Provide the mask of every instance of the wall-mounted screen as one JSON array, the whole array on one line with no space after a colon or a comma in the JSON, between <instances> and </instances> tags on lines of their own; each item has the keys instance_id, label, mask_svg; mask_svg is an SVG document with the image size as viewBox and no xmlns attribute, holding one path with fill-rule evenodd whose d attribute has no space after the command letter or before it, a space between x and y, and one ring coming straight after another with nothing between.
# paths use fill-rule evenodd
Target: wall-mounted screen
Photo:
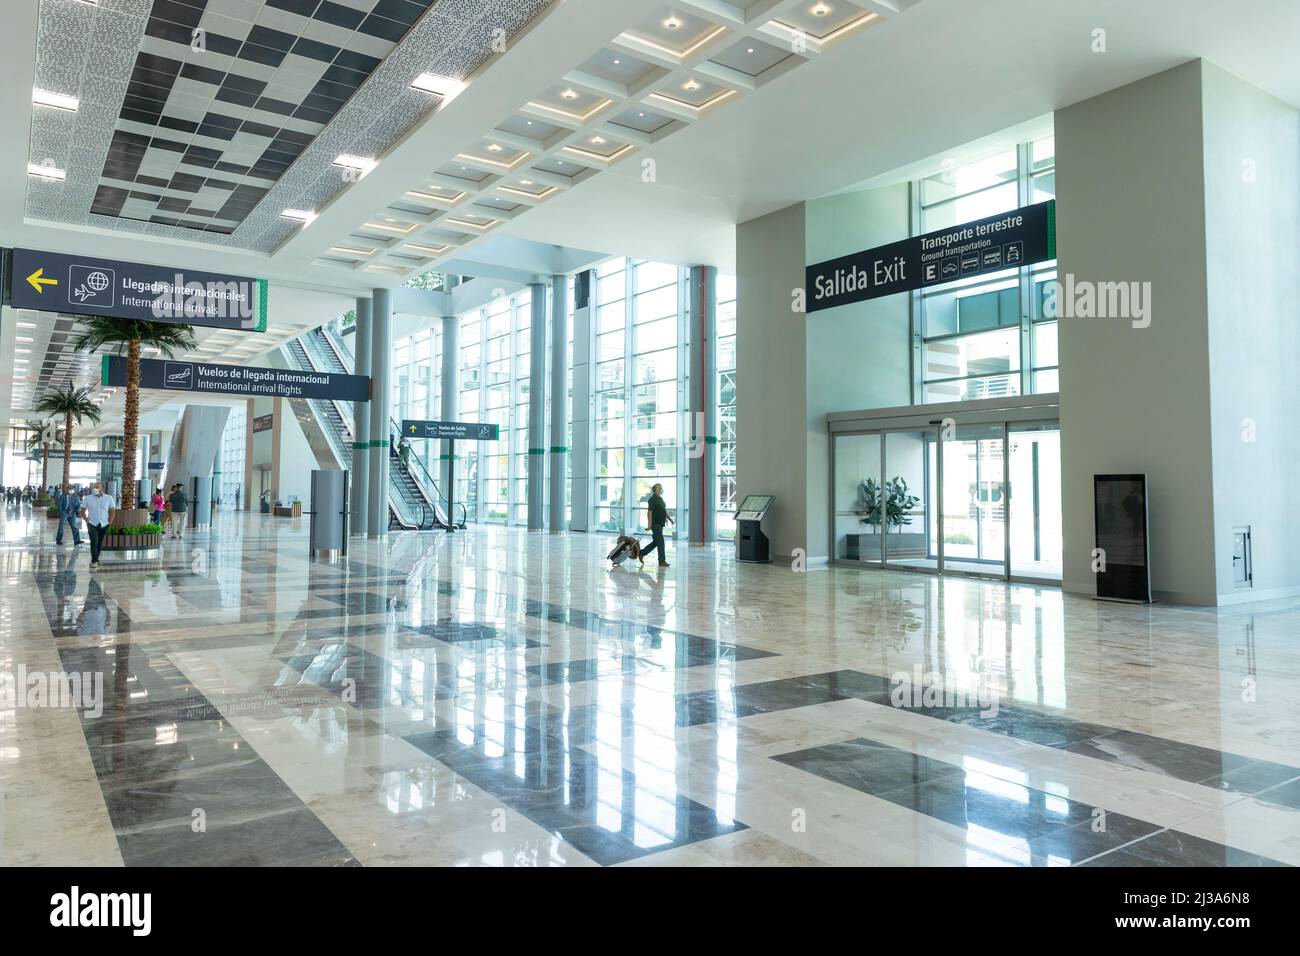
<instances>
[{"instance_id":1,"label":"wall-mounted screen","mask_svg":"<svg viewBox=\"0 0 1300 956\"><path fill-rule=\"evenodd\" d=\"M1095 546L1100 552L1096 557L1097 596L1101 598L1146 602L1151 601L1148 536L1146 475L1142 474L1124 475L1094 475Z\"/></svg>"}]
</instances>

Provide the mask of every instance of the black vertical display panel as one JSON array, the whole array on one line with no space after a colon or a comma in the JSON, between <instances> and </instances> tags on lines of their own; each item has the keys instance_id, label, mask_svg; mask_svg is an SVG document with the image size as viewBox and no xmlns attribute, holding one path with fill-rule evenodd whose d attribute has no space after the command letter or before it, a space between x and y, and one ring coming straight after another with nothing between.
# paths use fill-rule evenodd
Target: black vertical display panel
<instances>
[{"instance_id":1,"label":"black vertical display panel","mask_svg":"<svg viewBox=\"0 0 1300 956\"><path fill-rule=\"evenodd\" d=\"M1097 557L1104 559L1104 569L1096 572L1098 598L1151 603L1148 530L1147 487L1145 474L1122 475L1094 475L1094 490L1095 547L1102 553Z\"/></svg>"}]
</instances>

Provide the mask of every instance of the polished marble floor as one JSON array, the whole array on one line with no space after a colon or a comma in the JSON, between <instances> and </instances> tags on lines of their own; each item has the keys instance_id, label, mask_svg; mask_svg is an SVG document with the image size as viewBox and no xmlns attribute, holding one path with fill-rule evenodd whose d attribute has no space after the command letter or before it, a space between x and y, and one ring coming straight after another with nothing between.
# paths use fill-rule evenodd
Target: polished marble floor
<instances>
[{"instance_id":1,"label":"polished marble floor","mask_svg":"<svg viewBox=\"0 0 1300 956\"><path fill-rule=\"evenodd\" d=\"M54 546L54 522L11 507L0 524L0 709L0 864L131 865L1295 865L1300 863L1300 600L1227 611L1101 604L1047 589L857 569L794 571L735 564L726 548L675 548L672 568L608 567L606 536L553 536L485 526L460 534L394 534L382 543L354 541L350 557L335 564L308 561L305 521L219 512L211 530L167 543L157 563L89 571L87 550ZM89 690L79 709L40 691L76 674Z\"/></svg>"}]
</instances>

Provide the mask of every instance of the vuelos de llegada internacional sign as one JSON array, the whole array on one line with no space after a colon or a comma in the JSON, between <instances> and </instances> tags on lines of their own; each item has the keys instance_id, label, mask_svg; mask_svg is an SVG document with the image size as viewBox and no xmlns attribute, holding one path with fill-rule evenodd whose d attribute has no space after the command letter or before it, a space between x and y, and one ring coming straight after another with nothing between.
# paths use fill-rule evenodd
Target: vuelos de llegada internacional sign
<instances>
[{"instance_id":1,"label":"vuelos de llegada internacional sign","mask_svg":"<svg viewBox=\"0 0 1300 956\"><path fill-rule=\"evenodd\" d=\"M805 267L806 311L810 313L852 303L1006 270L1055 258L1055 199Z\"/></svg>"}]
</instances>

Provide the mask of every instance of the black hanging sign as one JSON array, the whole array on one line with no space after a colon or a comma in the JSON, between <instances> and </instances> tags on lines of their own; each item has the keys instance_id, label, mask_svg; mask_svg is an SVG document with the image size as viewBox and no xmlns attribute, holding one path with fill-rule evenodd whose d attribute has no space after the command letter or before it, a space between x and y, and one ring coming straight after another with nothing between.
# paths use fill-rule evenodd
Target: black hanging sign
<instances>
[{"instance_id":1,"label":"black hanging sign","mask_svg":"<svg viewBox=\"0 0 1300 956\"><path fill-rule=\"evenodd\" d=\"M1055 259L1055 199L1030 206L852 254L806 267L806 311L810 313L848 304Z\"/></svg>"},{"instance_id":2,"label":"black hanging sign","mask_svg":"<svg viewBox=\"0 0 1300 956\"><path fill-rule=\"evenodd\" d=\"M366 376L184 361L141 359L141 388L248 396L264 396L360 402L370 401L370 379ZM127 379L127 359L121 356L103 356L101 383L105 386L124 387Z\"/></svg>"}]
</instances>

